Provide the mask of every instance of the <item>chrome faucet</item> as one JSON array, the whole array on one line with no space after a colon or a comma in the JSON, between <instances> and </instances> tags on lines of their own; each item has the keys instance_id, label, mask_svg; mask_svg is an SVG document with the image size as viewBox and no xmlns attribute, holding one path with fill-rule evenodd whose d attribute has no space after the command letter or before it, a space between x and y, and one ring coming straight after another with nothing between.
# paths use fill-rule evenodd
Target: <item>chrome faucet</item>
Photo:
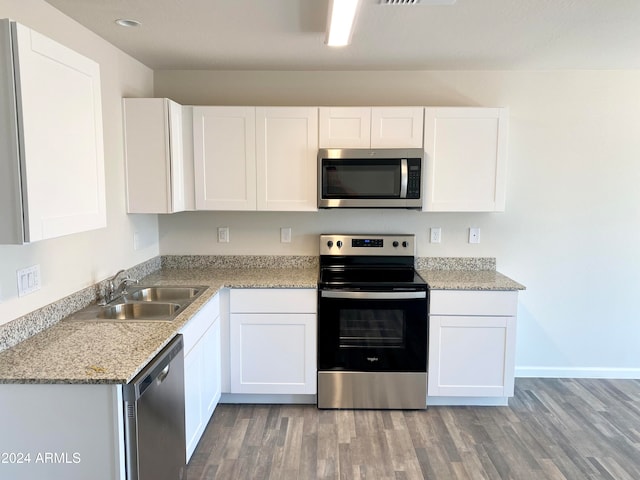
<instances>
[{"instance_id":1,"label":"chrome faucet","mask_svg":"<svg viewBox=\"0 0 640 480\"><path fill-rule=\"evenodd\" d=\"M110 278L107 281L106 285L103 299L99 304L104 305L114 300L116 297L121 296L126 294L126 287L130 284L134 284L139 282L127 276L124 278L117 285L116 281L121 274L126 273L123 268Z\"/></svg>"}]
</instances>

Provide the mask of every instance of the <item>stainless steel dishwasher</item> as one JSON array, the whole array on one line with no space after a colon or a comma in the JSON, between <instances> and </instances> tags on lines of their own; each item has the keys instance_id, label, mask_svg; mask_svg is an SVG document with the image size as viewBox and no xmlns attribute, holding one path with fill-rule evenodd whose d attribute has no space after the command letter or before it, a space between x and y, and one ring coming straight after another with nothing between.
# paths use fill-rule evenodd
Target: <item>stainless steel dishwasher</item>
<instances>
[{"instance_id":1,"label":"stainless steel dishwasher","mask_svg":"<svg viewBox=\"0 0 640 480\"><path fill-rule=\"evenodd\" d=\"M184 371L183 344L182 335L178 335L123 389L125 425L127 480L181 480L184 474L185 464Z\"/></svg>"}]
</instances>

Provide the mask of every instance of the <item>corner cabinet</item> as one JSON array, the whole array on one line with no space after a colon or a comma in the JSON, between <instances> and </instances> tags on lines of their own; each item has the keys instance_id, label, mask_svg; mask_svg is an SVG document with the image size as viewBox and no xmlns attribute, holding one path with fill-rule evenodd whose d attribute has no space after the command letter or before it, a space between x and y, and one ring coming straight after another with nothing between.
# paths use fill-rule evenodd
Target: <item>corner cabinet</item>
<instances>
[{"instance_id":1,"label":"corner cabinet","mask_svg":"<svg viewBox=\"0 0 640 480\"><path fill-rule=\"evenodd\" d=\"M20 24L5 19L0 22L0 174L0 243L26 243L106 227L104 156L101 97L100 67L98 63Z\"/></svg>"},{"instance_id":2,"label":"corner cabinet","mask_svg":"<svg viewBox=\"0 0 640 480\"><path fill-rule=\"evenodd\" d=\"M508 110L503 108L431 107L425 108L424 139L426 170L424 211L453 212L481 212L504 211L505 205Z\"/></svg>"},{"instance_id":3,"label":"corner cabinet","mask_svg":"<svg viewBox=\"0 0 640 480\"><path fill-rule=\"evenodd\" d=\"M219 296L215 295L181 330L184 340L184 352L185 414L186 452L186 463L190 459L221 397L221 322L219 318Z\"/></svg>"},{"instance_id":4,"label":"corner cabinet","mask_svg":"<svg viewBox=\"0 0 640 480\"><path fill-rule=\"evenodd\" d=\"M195 107L193 112L196 209L203 210L313 211L317 210L317 152L318 144L317 123L318 107Z\"/></svg>"},{"instance_id":5,"label":"corner cabinet","mask_svg":"<svg viewBox=\"0 0 640 480\"><path fill-rule=\"evenodd\" d=\"M317 294L315 289L231 289L230 294L230 379L231 393L256 394L316 394L316 312Z\"/></svg>"},{"instance_id":6,"label":"corner cabinet","mask_svg":"<svg viewBox=\"0 0 640 480\"><path fill-rule=\"evenodd\" d=\"M319 148L423 148L423 107L319 107Z\"/></svg>"},{"instance_id":7,"label":"corner cabinet","mask_svg":"<svg viewBox=\"0 0 640 480\"><path fill-rule=\"evenodd\" d=\"M455 400L437 402L438 397L466 397L473 398L484 397L484 404L506 405L507 399L514 395L514 377L517 301L517 291L484 291L432 290L430 294L428 384L429 403L442 404L456 404ZM474 404L471 400L461 404Z\"/></svg>"},{"instance_id":8,"label":"corner cabinet","mask_svg":"<svg viewBox=\"0 0 640 480\"><path fill-rule=\"evenodd\" d=\"M192 158L184 154L184 143L183 107L175 102L165 98L123 98L127 200L127 213L173 213L193 209L193 203L192 170Z\"/></svg>"}]
</instances>

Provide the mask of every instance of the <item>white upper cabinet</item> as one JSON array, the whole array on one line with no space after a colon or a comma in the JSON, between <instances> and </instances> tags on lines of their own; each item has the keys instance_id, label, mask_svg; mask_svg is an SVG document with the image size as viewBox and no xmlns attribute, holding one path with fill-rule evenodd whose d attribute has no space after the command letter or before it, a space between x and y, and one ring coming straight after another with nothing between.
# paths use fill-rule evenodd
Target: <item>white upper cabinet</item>
<instances>
[{"instance_id":1,"label":"white upper cabinet","mask_svg":"<svg viewBox=\"0 0 640 480\"><path fill-rule=\"evenodd\" d=\"M317 107L194 107L193 119L194 137L194 155L196 186L196 209L201 210L253 210L302 211L317 210L317 111Z\"/></svg>"},{"instance_id":2,"label":"white upper cabinet","mask_svg":"<svg viewBox=\"0 0 640 480\"><path fill-rule=\"evenodd\" d=\"M255 107L242 107L206 106L193 108L193 125L196 210L256 210Z\"/></svg>"},{"instance_id":3,"label":"white upper cabinet","mask_svg":"<svg viewBox=\"0 0 640 480\"><path fill-rule=\"evenodd\" d=\"M319 114L319 148L423 148L423 107L320 107Z\"/></svg>"},{"instance_id":4,"label":"white upper cabinet","mask_svg":"<svg viewBox=\"0 0 640 480\"><path fill-rule=\"evenodd\" d=\"M426 167L425 198L424 211L455 211L474 212L505 211L505 198L508 112L506 108L428 107L425 111L425 127L424 142Z\"/></svg>"},{"instance_id":5,"label":"white upper cabinet","mask_svg":"<svg viewBox=\"0 0 640 480\"><path fill-rule=\"evenodd\" d=\"M5 19L0 21L0 169L0 243L18 243L31 242L99 228L106 227L104 159L100 78L100 68L96 62L24 26Z\"/></svg>"},{"instance_id":6,"label":"white upper cabinet","mask_svg":"<svg viewBox=\"0 0 640 480\"><path fill-rule=\"evenodd\" d=\"M183 107L175 102L165 98L127 98L123 100L127 191L127 212L132 213L173 213L193 208L193 181L188 173L192 157L184 156L183 127Z\"/></svg>"},{"instance_id":7,"label":"white upper cabinet","mask_svg":"<svg viewBox=\"0 0 640 480\"><path fill-rule=\"evenodd\" d=\"M317 211L317 161L318 139L318 109L314 107L257 107L256 115L257 192L257 210L284 211Z\"/></svg>"},{"instance_id":8,"label":"white upper cabinet","mask_svg":"<svg viewBox=\"0 0 640 480\"><path fill-rule=\"evenodd\" d=\"M369 148L371 144L371 107L319 107L319 148Z\"/></svg>"}]
</instances>

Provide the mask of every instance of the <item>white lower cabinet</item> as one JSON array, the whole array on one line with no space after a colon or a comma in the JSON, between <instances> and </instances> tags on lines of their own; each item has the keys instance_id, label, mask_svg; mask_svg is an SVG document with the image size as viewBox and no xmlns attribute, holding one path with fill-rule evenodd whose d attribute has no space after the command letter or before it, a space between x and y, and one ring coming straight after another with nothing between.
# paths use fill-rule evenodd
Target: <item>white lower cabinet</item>
<instances>
[{"instance_id":1,"label":"white lower cabinet","mask_svg":"<svg viewBox=\"0 0 640 480\"><path fill-rule=\"evenodd\" d=\"M230 293L230 379L231 393L254 394L316 394L316 289L232 289Z\"/></svg>"},{"instance_id":2,"label":"white lower cabinet","mask_svg":"<svg viewBox=\"0 0 640 480\"><path fill-rule=\"evenodd\" d=\"M185 421L186 443L186 462L190 459L221 396L221 344L219 312L219 298L216 294L181 330L184 337L185 347L185 374Z\"/></svg>"},{"instance_id":3,"label":"white lower cabinet","mask_svg":"<svg viewBox=\"0 0 640 480\"><path fill-rule=\"evenodd\" d=\"M504 400L496 402L503 405L514 392L514 371L516 327L517 291L453 291L431 290L430 311L428 381L428 397L493 397Z\"/></svg>"}]
</instances>

